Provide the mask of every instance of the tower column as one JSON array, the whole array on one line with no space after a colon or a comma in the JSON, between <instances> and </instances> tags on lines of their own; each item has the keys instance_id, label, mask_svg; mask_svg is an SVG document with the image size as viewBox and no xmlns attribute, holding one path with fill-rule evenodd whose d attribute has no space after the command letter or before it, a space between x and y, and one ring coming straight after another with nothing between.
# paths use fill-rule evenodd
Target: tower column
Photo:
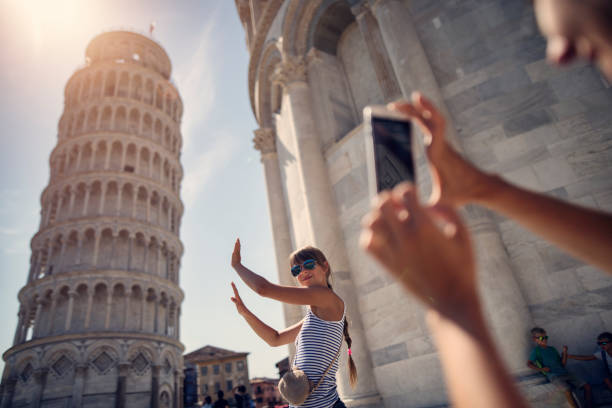
<instances>
[{"instance_id":1,"label":"tower column","mask_svg":"<svg viewBox=\"0 0 612 408\"><path fill-rule=\"evenodd\" d=\"M93 298L95 294L95 288L89 288L88 286L87 291L87 306L85 315L85 319L84 326L86 329L89 328L90 323L91 319L91 314L93 303Z\"/></svg>"},{"instance_id":2,"label":"tower column","mask_svg":"<svg viewBox=\"0 0 612 408\"><path fill-rule=\"evenodd\" d=\"M273 240L275 248L277 271L280 284L286 286L295 286L295 281L289 273L290 267L288 257L293 251L287 211L283 192L282 179L278 156L276 148L276 132L270 128L262 128L254 131L254 140L255 148L261 152L261 159L264 169L270 218L272 226ZM300 306L282 303L286 327L290 326L303 319L303 314ZM292 362L295 355L295 344L290 342L289 347L290 362Z\"/></svg>"},{"instance_id":3,"label":"tower column","mask_svg":"<svg viewBox=\"0 0 612 408\"><path fill-rule=\"evenodd\" d=\"M48 372L48 368L40 368L34 371L35 387L36 387L33 392L32 407L34 408L38 408L41 406L42 398L44 391L46 385Z\"/></svg>"},{"instance_id":4,"label":"tower column","mask_svg":"<svg viewBox=\"0 0 612 408\"><path fill-rule=\"evenodd\" d=\"M69 331L71 327L72 316L73 312L74 303L74 299L77 295L78 294L74 291L70 291L68 294L69 298L68 305L68 310L66 316L65 325L64 327L65 331Z\"/></svg>"},{"instance_id":5,"label":"tower column","mask_svg":"<svg viewBox=\"0 0 612 408\"><path fill-rule=\"evenodd\" d=\"M52 335L54 331L54 324L55 316L56 312L57 302L60 296L61 296L59 292L53 294L51 299L51 303L48 326L47 327L47 335Z\"/></svg>"},{"instance_id":6,"label":"tower column","mask_svg":"<svg viewBox=\"0 0 612 408\"><path fill-rule=\"evenodd\" d=\"M73 385L72 398L71 408L82 408L82 398L84 389L85 381L85 377L87 369L87 365L77 365L75 368L75 377Z\"/></svg>"},{"instance_id":7,"label":"tower column","mask_svg":"<svg viewBox=\"0 0 612 408\"><path fill-rule=\"evenodd\" d=\"M33 329L33 338L35 338L39 336L41 330L42 322L40 318L43 305L43 300L39 298L36 302L36 309L34 322Z\"/></svg>"},{"instance_id":8,"label":"tower column","mask_svg":"<svg viewBox=\"0 0 612 408\"><path fill-rule=\"evenodd\" d=\"M321 144L315 126L315 119L312 111L310 90L306 77L306 64L302 58L288 56L278 65L271 80L283 86L282 114L290 123L290 129L277 128L278 138L287 147L295 162L295 172L286 174L287 197L291 207L303 206L302 216L294 221L293 231L302 231L293 238L297 247L312 244L322 249L328 258L335 271L334 290L338 292L344 302L351 324L352 350L355 363L359 369L360 380L353 389L349 384L348 374L338 371L339 390L344 399L352 406L380 403L380 397L377 390L370 356L358 306L357 297L351 278L348 259L326 163L322 151ZM343 352L340 359L345 361L347 357Z\"/></svg>"}]
</instances>

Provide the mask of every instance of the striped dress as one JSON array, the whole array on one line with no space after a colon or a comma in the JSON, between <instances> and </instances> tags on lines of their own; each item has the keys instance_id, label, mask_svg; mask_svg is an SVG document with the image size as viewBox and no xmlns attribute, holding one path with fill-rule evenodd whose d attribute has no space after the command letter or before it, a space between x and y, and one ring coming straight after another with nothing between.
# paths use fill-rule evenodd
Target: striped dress
<instances>
[{"instance_id":1,"label":"striped dress","mask_svg":"<svg viewBox=\"0 0 612 408\"><path fill-rule=\"evenodd\" d=\"M309 380L315 385L337 354L343 340L345 310L342 317L339 321L327 321L318 317L309 309L296 340L296 354L293 364L305 372ZM331 408L339 397L336 388L336 373L338 369L338 360L337 358L319 386L299 408Z\"/></svg>"}]
</instances>

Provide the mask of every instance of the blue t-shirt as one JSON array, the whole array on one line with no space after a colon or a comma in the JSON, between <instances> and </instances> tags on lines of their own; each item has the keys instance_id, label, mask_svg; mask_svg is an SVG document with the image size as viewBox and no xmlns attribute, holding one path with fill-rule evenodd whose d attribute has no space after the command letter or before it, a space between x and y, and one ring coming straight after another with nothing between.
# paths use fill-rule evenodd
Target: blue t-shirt
<instances>
[{"instance_id":1,"label":"blue t-shirt","mask_svg":"<svg viewBox=\"0 0 612 408\"><path fill-rule=\"evenodd\" d=\"M545 375L549 378L562 375L566 375L569 373L562 364L560 355L556 349L552 346L548 346L545 348L538 346L536 346L531 352L529 356L529 360L535 364L537 360L543 365L541 366L550 368L550 371ZM540 349L538 354L537 349Z\"/></svg>"}]
</instances>

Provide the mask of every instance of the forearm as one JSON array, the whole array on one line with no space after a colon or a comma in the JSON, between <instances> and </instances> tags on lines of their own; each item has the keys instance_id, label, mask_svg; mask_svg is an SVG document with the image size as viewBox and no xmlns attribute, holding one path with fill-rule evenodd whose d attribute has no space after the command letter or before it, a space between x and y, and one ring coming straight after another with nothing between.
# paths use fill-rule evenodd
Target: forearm
<instances>
[{"instance_id":1,"label":"forearm","mask_svg":"<svg viewBox=\"0 0 612 408\"><path fill-rule=\"evenodd\" d=\"M269 283L266 279L255 273L240 263L240 264L232 266L240 277L252 290L261 295L265 290Z\"/></svg>"},{"instance_id":2,"label":"forearm","mask_svg":"<svg viewBox=\"0 0 612 408\"><path fill-rule=\"evenodd\" d=\"M242 315L243 317L256 334L261 338L269 345L274 347L278 345L278 341L279 335L278 331L269 326L262 321L249 310L247 309Z\"/></svg>"},{"instance_id":3,"label":"forearm","mask_svg":"<svg viewBox=\"0 0 612 408\"><path fill-rule=\"evenodd\" d=\"M612 215L575 205L541 194L529 191L513 185L496 176L483 175L482 181L486 186L481 194L473 198L473 202L487 207L517 221L542 237L556 244L568 252L585 261L600 267L608 272L612 272L612 253L609 249L612 245Z\"/></svg>"},{"instance_id":4,"label":"forearm","mask_svg":"<svg viewBox=\"0 0 612 408\"><path fill-rule=\"evenodd\" d=\"M568 355L569 360L570 359L583 361L587 361L596 360L596 357L595 357L591 355Z\"/></svg>"},{"instance_id":5,"label":"forearm","mask_svg":"<svg viewBox=\"0 0 612 408\"><path fill-rule=\"evenodd\" d=\"M475 408L503 407L512 408L523 407L527 406L504 367L487 329L478 304L477 303L464 313L458 314L458 319L441 315L436 312L430 312L428 322L439 350L440 357L453 406Z\"/></svg>"}]
</instances>

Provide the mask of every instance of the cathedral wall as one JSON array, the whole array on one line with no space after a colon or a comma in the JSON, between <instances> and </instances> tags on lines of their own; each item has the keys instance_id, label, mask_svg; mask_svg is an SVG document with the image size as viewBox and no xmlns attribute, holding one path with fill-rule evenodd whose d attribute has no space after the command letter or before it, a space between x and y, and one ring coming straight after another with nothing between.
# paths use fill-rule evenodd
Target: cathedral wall
<instances>
[{"instance_id":1,"label":"cathedral wall","mask_svg":"<svg viewBox=\"0 0 612 408\"><path fill-rule=\"evenodd\" d=\"M549 66L545 60L545 40L539 35L530 5L525 2L490 1L476 5L436 7L425 1L407 2L416 23L416 27L467 156L481 167L500 174L519 185L595 209L612 211L612 174L610 148L612 141L609 131L611 125L612 95L609 84L595 68L579 62L565 69ZM591 353L594 336L612 326L611 300L612 296L612 278L570 256L502 216L496 220L518 281L535 323L547 329L554 345L566 344L577 353Z\"/></svg>"},{"instance_id":2,"label":"cathedral wall","mask_svg":"<svg viewBox=\"0 0 612 408\"><path fill-rule=\"evenodd\" d=\"M442 7L438 2L405 2L413 17L417 32L466 156L483 169L498 173L518 185L601 210L612 211L610 155L612 140L606 130L611 126L612 95L609 86L596 69L580 63L566 69L550 68L545 61L545 43L537 31L530 6L526 3L491 1L475 5L448 3ZM342 122L328 115L327 120L318 121L340 219L351 264L351 273L359 298L360 308L380 392L389 406L403 406L406 393L410 394L410 406L434 405L444 401L444 387L433 345L419 306L402 295L401 291L358 247L360 220L369 208L363 134L360 126L340 137L326 134L328 128ZM567 344L575 353L592 353L594 336L612 326L612 279L594 268L586 265L518 226L515 222L496 215L494 219L512 264L514 274L535 324L547 328L555 345ZM351 26L345 34L338 54L343 61L354 104L360 118L360 106L376 102L376 92L370 89L374 77L361 61L369 57L355 37L360 33ZM322 95L321 89L337 87L328 75L311 78L315 115L325 120L323 100L330 101L337 92ZM420 151L417 165L423 196L429 192L430 179ZM399 77L407 89L420 89L415 79ZM487 248L481 245L478 249L483 258L487 256ZM495 334L503 348L503 332ZM515 355L514 360L524 361L527 355ZM489 301L489 310L496 305Z\"/></svg>"}]
</instances>

